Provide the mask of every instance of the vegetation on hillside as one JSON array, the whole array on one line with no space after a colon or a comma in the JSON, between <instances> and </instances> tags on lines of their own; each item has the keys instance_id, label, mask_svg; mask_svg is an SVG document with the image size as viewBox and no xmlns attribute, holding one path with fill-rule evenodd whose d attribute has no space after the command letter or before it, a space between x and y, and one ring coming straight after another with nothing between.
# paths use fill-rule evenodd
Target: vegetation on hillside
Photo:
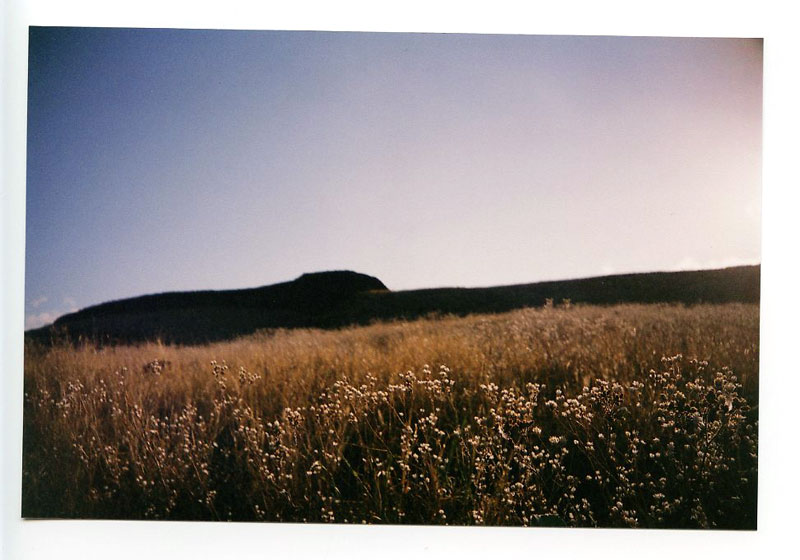
<instances>
[{"instance_id":1,"label":"vegetation on hillside","mask_svg":"<svg viewBox=\"0 0 800 560\"><path fill-rule=\"evenodd\" d=\"M113 346L27 344L25 362L23 516L40 517L269 520L306 522L722 528L756 528L759 307L750 304L577 306L566 304L499 314L398 321L340 330L270 330L223 343L184 347L155 343Z\"/></svg>"},{"instance_id":2,"label":"vegetation on hillside","mask_svg":"<svg viewBox=\"0 0 800 560\"><path fill-rule=\"evenodd\" d=\"M348 271L307 274L291 282L244 290L188 292L157 294L100 304L59 318L54 326L27 332L27 337L39 341L89 339L107 344L140 342L158 339L168 343L194 344L225 340L268 328L334 328L397 319L411 320L433 314L451 314L500 313L520 308L543 306L547 300L606 305L622 303L758 303L760 287L760 266L744 266L715 270L615 275L592 278L484 288L445 288L391 292L376 278Z\"/></svg>"}]
</instances>

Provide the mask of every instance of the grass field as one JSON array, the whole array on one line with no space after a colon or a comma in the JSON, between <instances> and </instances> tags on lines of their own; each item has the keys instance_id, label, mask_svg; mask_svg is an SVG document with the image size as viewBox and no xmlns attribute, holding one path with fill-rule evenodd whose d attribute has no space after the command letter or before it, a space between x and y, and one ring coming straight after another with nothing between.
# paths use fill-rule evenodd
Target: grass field
<instances>
[{"instance_id":1,"label":"grass field","mask_svg":"<svg viewBox=\"0 0 800 560\"><path fill-rule=\"evenodd\" d=\"M759 331L757 304L574 306L563 304L491 315L447 316L335 330L276 330L203 346L173 346L154 342L134 346L26 345L22 515L32 517L259 520L305 522L592 526L617 527L756 528Z\"/></svg>"}]
</instances>

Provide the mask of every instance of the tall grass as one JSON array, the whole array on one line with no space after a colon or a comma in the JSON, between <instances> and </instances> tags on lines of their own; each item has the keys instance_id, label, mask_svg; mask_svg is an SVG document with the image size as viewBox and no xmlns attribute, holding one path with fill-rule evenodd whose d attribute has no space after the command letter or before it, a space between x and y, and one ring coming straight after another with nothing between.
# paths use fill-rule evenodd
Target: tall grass
<instances>
[{"instance_id":1,"label":"tall grass","mask_svg":"<svg viewBox=\"0 0 800 560\"><path fill-rule=\"evenodd\" d=\"M728 304L695 306L625 305L610 307L560 306L462 318L440 317L331 331L279 330L207 346L181 347L150 343L137 346L26 346L25 383L23 515L35 517L273 520L309 522L755 528L757 476L758 306Z\"/></svg>"}]
</instances>

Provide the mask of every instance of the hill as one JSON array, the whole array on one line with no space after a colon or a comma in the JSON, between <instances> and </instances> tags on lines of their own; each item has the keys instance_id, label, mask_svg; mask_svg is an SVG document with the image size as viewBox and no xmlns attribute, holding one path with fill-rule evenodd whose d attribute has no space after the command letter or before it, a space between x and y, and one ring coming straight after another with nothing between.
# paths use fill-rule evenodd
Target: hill
<instances>
[{"instance_id":1,"label":"hill","mask_svg":"<svg viewBox=\"0 0 800 560\"><path fill-rule=\"evenodd\" d=\"M305 274L293 281L251 289L161 293L100 304L60 317L53 325L26 332L28 338L45 342L54 337L87 338L104 343L135 342L158 339L168 343L191 344L221 340L251 333L259 329L312 327L333 328L356 324L366 324L375 320L410 319L434 313L464 315L474 313L497 313L523 307L542 306L549 298L557 303L568 298L574 303L603 304L626 303L695 303L758 302L760 290L760 265L711 270L630 274L484 288L443 288L392 292L377 278L349 271L337 271Z\"/></svg>"}]
</instances>

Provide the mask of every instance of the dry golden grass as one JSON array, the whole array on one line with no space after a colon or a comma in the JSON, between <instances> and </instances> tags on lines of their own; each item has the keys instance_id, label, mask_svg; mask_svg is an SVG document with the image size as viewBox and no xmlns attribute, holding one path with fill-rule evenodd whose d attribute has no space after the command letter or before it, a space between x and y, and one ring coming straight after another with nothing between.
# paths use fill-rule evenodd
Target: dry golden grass
<instances>
[{"instance_id":1,"label":"dry golden grass","mask_svg":"<svg viewBox=\"0 0 800 560\"><path fill-rule=\"evenodd\" d=\"M281 330L205 346L179 347L151 343L138 346L26 347L23 512L25 516L313 521L344 522L754 528L755 522L758 374L758 306L732 304L695 306L631 305L608 307L560 306L462 318L444 317L331 331Z\"/></svg>"}]
</instances>

